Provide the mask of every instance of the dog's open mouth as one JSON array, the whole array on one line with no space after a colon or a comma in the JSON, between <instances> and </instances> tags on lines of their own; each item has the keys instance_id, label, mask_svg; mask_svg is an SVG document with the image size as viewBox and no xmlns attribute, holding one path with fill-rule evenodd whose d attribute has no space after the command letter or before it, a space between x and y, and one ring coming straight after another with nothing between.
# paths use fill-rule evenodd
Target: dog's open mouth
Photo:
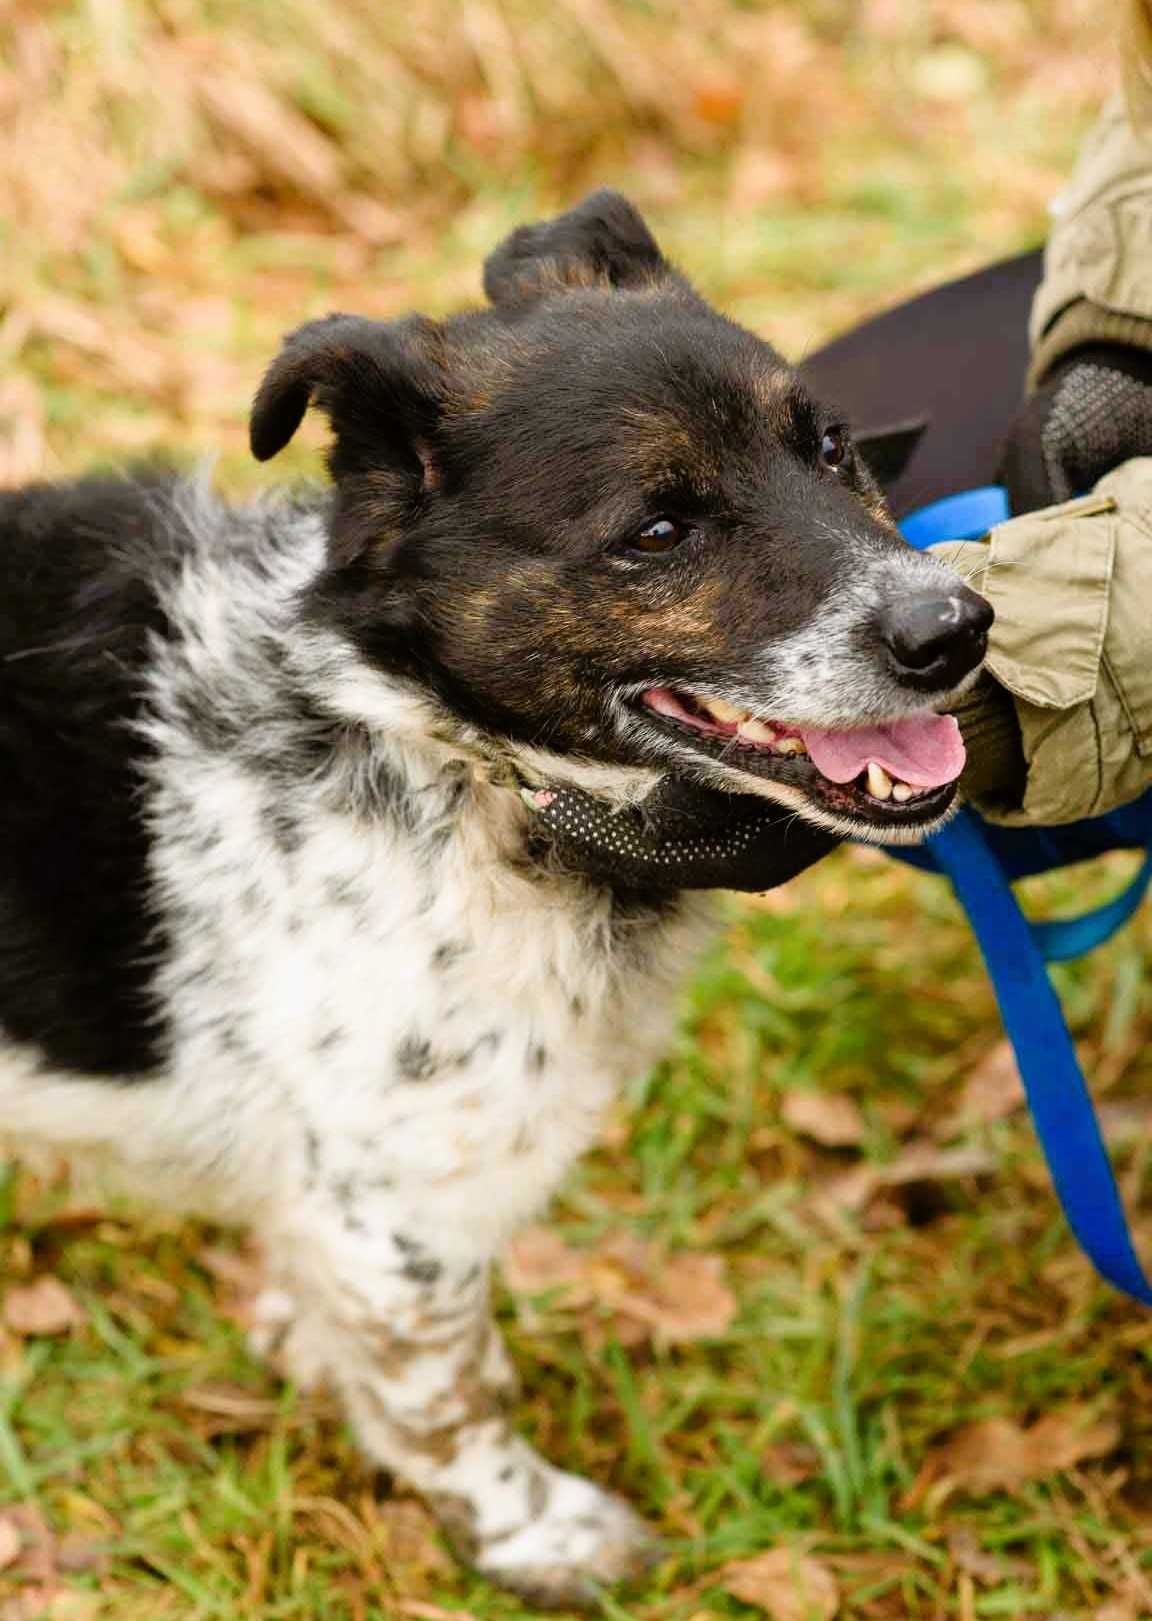
<instances>
[{"instance_id":1,"label":"dog's open mouth","mask_svg":"<svg viewBox=\"0 0 1152 1621\"><path fill-rule=\"evenodd\" d=\"M910 830L936 822L951 805L966 757L958 725L952 717L924 711L869 728L834 730L779 724L753 716L726 701L655 686L642 693L642 704L664 724L692 734L694 743L714 759L739 771L794 787L827 812L878 827Z\"/></svg>"}]
</instances>

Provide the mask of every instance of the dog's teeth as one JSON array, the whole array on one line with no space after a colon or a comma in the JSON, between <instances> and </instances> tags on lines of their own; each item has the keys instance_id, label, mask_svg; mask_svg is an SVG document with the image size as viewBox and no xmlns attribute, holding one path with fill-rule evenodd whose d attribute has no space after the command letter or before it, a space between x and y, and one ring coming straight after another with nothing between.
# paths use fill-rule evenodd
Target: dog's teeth
<instances>
[{"instance_id":1,"label":"dog's teeth","mask_svg":"<svg viewBox=\"0 0 1152 1621\"><path fill-rule=\"evenodd\" d=\"M746 712L722 699L701 699L701 704L714 718L723 724L738 724L745 718Z\"/></svg>"},{"instance_id":2,"label":"dog's teeth","mask_svg":"<svg viewBox=\"0 0 1152 1621\"><path fill-rule=\"evenodd\" d=\"M739 737L753 743L764 744L773 744L776 740L776 732L774 728L752 717L740 721L737 731Z\"/></svg>"},{"instance_id":3,"label":"dog's teeth","mask_svg":"<svg viewBox=\"0 0 1152 1621\"><path fill-rule=\"evenodd\" d=\"M801 739L789 735L780 739L775 746L778 753L789 756L806 755L807 751Z\"/></svg>"},{"instance_id":4,"label":"dog's teeth","mask_svg":"<svg viewBox=\"0 0 1152 1621\"><path fill-rule=\"evenodd\" d=\"M885 769L876 762L870 762L867 771L867 785L869 793L874 797L883 800L889 799L893 794L894 787L893 781Z\"/></svg>"},{"instance_id":5,"label":"dog's teeth","mask_svg":"<svg viewBox=\"0 0 1152 1621\"><path fill-rule=\"evenodd\" d=\"M907 783L896 781L892 787L892 796L895 801L902 804L906 803L915 795L915 789Z\"/></svg>"}]
</instances>

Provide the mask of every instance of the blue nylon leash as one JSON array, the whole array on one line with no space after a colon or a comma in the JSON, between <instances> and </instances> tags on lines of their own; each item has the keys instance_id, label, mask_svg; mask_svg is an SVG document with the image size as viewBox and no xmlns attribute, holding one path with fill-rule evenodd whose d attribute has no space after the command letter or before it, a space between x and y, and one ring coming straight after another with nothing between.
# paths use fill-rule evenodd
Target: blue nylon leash
<instances>
[{"instance_id":1,"label":"blue nylon leash","mask_svg":"<svg viewBox=\"0 0 1152 1621\"><path fill-rule=\"evenodd\" d=\"M1087 954L1109 939L1130 920L1139 907L1152 881L1152 855L1146 859L1137 875L1119 896L1095 910L1072 919L1030 924L1031 932L1046 963L1069 961Z\"/></svg>"},{"instance_id":2,"label":"blue nylon leash","mask_svg":"<svg viewBox=\"0 0 1152 1621\"><path fill-rule=\"evenodd\" d=\"M1005 1029L1013 1045L1031 1112L1060 1202L1076 1238L1099 1272L1110 1282L1145 1305L1152 1305L1152 1287L1138 1261L1088 1087L1045 963L1042 935L1025 919L1004 870L985 839L979 818L966 810L932 841L934 854L966 910L992 980ZM1121 921L1135 909L1134 887L1110 908ZM1147 884L1147 863L1139 893Z\"/></svg>"},{"instance_id":3,"label":"blue nylon leash","mask_svg":"<svg viewBox=\"0 0 1152 1621\"><path fill-rule=\"evenodd\" d=\"M994 526L1007 520L1010 516L1007 494L1003 486L988 485L952 494L920 508L904 517L898 525L906 541L916 549L923 549L940 541L981 539Z\"/></svg>"},{"instance_id":4,"label":"blue nylon leash","mask_svg":"<svg viewBox=\"0 0 1152 1621\"><path fill-rule=\"evenodd\" d=\"M1152 882L1152 797L1151 793L1133 807L1065 829L1023 830L990 828L968 808L917 851L891 847L889 853L916 866L945 874L967 913L991 979L1006 1032L1014 1048L1033 1120L1060 1202L1076 1238L1101 1275L1130 1297L1152 1307L1152 1287L1137 1257L1091 1096L1045 963L1081 956L1111 937L1134 914ZM1012 878L1066 865L1112 848L1143 847L1150 852L1135 879L1116 899L1078 918L1039 924L1028 923L1011 888ZM976 539L1009 516L1005 492L995 485L947 497L910 515L900 525L906 539L919 550L941 540Z\"/></svg>"}]
</instances>

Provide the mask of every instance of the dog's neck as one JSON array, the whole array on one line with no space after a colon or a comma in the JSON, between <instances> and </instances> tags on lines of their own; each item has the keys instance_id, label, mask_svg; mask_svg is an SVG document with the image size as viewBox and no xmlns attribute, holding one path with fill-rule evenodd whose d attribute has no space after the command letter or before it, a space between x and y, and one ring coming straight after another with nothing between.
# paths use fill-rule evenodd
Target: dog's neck
<instances>
[{"instance_id":1,"label":"dog's neck","mask_svg":"<svg viewBox=\"0 0 1152 1621\"><path fill-rule=\"evenodd\" d=\"M309 608L309 594L323 566L327 543L323 505L286 512L271 503L244 510L252 529L249 546L217 540L214 505L206 488L191 485L183 493L191 533L204 536L205 566L175 580L164 604L177 633L155 676L151 695L160 745L184 747L189 733L216 748L224 738L230 751L274 786L281 801L319 800L327 810L368 826L390 824L398 839L424 845L420 861L453 847L482 871L564 892L611 893L611 887L560 861L521 795L523 787L574 785L616 806L643 798L657 779L655 771L610 768L502 740L464 722L419 682L380 670L338 630L320 624Z\"/></svg>"},{"instance_id":2,"label":"dog's neck","mask_svg":"<svg viewBox=\"0 0 1152 1621\"><path fill-rule=\"evenodd\" d=\"M616 807L640 801L650 792L659 774L643 768L627 769L559 757L545 750L495 739L449 714L435 697L412 682L374 669L331 633L311 631L301 638L297 631L285 642L284 669L303 688L317 695L338 726L338 744L331 763L330 787L342 804L362 816L391 815L410 827L417 822L442 842L451 836L463 840L477 864L496 864L530 880L604 888L604 884L557 860L551 841L525 804L525 790L547 785L577 787Z\"/></svg>"}]
</instances>

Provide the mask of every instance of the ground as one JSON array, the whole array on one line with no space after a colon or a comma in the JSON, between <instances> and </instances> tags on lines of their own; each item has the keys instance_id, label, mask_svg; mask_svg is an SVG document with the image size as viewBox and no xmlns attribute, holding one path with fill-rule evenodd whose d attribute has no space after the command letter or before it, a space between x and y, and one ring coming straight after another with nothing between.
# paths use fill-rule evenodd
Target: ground
<instances>
[{"instance_id":1,"label":"ground","mask_svg":"<svg viewBox=\"0 0 1152 1621\"><path fill-rule=\"evenodd\" d=\"M1043 239L1045 202L1067 174L1112 66L1100 0L817 0L771 5L752 0L426 0L417 10L353 0L10 0L0 8L0 474L8 482L159 453L184 463L211 452L229 489L315 469L319 436L269 473L244 455L245 404L282 330L326 309L444 311L476 296L478 259L506 227L604 182L623 186L706 293L794 355L887 300ZM646 1585L604 1600L614 1621L700 1621L706 1617L1027 1617L1138 1621L1152 1615L1152 1319L1095 1282L1064 1229L1024 1114L974 946L943 884L858 850L841 855L765 901L732 901L724 940L685 999L682 1035L567 1186L546 1232L529 1233L511 1255L500 1309L525 1381L523 1424L556 1459L618 1486L662 1526L670 1556ZM256 1265L239 1236L97 1208L41 1167L0 1183L0 1617L97 1621L513 1619L525 1610L453 1569L420 1509L368 1472L325 1403L297 1395L245 1356L243 1322ZM1147 917L1089 962L1059 972L1069 1014L1102 1100L1126 1195L1152 1254L1152 1221L1142 1214L1152 1108ZM1082 892L1069 878L1032 887L1028 904L1059 912ZM1104 894L1119 881L1123 859L1092 882Z\"/></svg>"}]
</instances>

